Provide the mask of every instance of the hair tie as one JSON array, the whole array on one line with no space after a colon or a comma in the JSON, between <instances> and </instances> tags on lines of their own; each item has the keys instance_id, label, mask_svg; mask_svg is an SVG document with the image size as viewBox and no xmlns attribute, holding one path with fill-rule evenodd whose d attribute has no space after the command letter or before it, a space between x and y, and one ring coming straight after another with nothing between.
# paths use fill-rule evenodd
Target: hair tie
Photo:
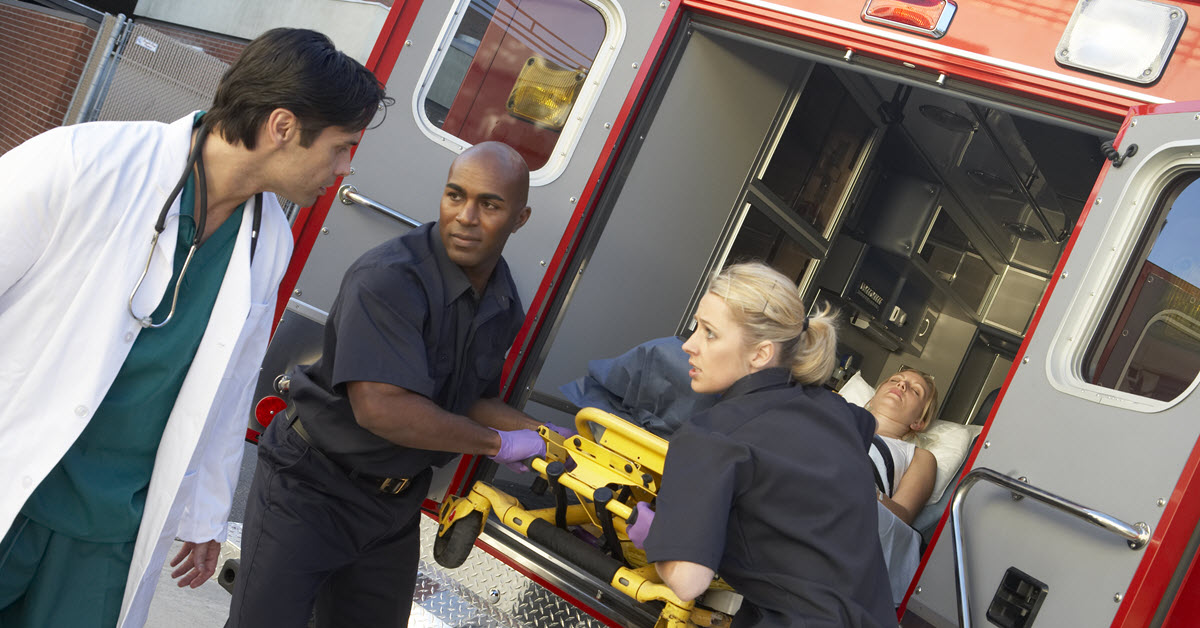
<instances>
[{"instance_id":1,"label":"hair tie","mask_svg":"<svg viewBox=\"0 0 1200 628\"><path fill-rule=\"evenodd\" d=\"M805 316L802 322L802 333L807 332L809 328L810 316Z\"/></svg>"}]
</instances>

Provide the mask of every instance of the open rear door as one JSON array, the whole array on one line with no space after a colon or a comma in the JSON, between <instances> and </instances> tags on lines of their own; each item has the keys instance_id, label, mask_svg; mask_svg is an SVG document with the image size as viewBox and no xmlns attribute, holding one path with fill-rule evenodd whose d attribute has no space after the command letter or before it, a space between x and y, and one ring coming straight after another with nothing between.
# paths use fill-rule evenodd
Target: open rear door
<instances>
[{"instance_id":1,"label":"open rear door","mask_svg":"<svg viewBox=\"0 0 1200 628\"><path fill-rule=\"evenodd\" d=\"M646 79L642 64L659 47L663 22L670 19L666 3L623 5L611 0L458 0L448 4L407 0L394 4L368 64L396 101L365 133L353 159L353 173L310 210L301 211L295 223L297 248L281 294L281 321L267 358L291 363L315 360L320 330L347 267L365 251L420 224L435 220L451 160L467 147L486 139L504 141L518 150L530 165L532 217L509 241L505 255L528 315L525 334L538 317L534 311L562 268L560 243L578 227L579 203L605 164L632 88ZM438 501L448 491L461 490L469 473L469 462L439 469L429 496ZM265 366L260 388L267 395L275 372Z\"/></svg>"},{"instance_id":2,"label":"open rear door","mask_svg":"<svg viewBox=\"0 0 1200 628\"><path fill-rule=\"evenodd\" d=\"M1195 550L1193 536L1200 508L1200 396L1193 394L1200 371L1200 118L1200 102L1135 108L1126 120L1085 211L1009 376L989 425L978 441L969 473L959 486L951 511L958 515L945 518L908 601L904 625L972 625L992 625L992 616L1027 617L1019 626L1143 626L1163 620ZM1024 497L1012 487L1031 487Z\"/></svg>"}]
</instances>

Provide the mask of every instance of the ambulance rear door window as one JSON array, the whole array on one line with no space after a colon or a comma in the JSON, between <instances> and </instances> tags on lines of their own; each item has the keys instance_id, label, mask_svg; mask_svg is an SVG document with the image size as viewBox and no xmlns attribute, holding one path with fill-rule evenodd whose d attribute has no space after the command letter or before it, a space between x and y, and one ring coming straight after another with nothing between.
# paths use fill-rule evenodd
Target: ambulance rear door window
<instances>
[{"instance_id":1,"label":"ambulance rear door window","mask_svg":"<svg viewBox=\"0 0 1200 628\"><path fill-rule=\"evenodd\" d=\"M1161 401L1171 401L1186 393L1200 372L1200 257L1195 244L1200 237L1200 173L1191 172L1177 178L1166 188L1117 291L1084 358L1084 375L1089 383Z\"/></svg>"}]
</instances>

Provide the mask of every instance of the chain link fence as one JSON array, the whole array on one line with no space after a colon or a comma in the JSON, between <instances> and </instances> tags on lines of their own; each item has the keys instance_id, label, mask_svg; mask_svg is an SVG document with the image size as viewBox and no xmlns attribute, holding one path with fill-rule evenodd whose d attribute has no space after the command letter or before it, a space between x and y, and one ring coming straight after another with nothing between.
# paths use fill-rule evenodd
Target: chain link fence
<instances>
[{"instance_id":1,"label":"chain link fence","mask_svg":"<svg viewBox=\"0 0 1200 628\"><path fill-rule=\"evenodd\" d=\"M98 87L98 91L84 120L152 120L170 122L192 111L210 107L220 78L229 66L220 60L143 24L127 24L120 36Z\"/></svg>"}]
</instances>

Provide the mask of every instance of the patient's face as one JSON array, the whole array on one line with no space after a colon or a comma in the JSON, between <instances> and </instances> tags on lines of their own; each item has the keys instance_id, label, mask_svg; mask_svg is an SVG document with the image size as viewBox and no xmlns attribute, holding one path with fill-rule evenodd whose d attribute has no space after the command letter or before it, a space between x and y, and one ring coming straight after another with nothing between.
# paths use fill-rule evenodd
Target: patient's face
<instances>
[{"instance_id":1,"label":"patient's face","mask_svg":"<svg viewBox=\"0 0 1200 628\"><path fill-rule=\"evenodd\" d=\"M923 377L914 371L904 371L894 375L879 386L869 405L873 413L882 414L896 421L908 425L910 430L919 431L925 427L920 421L925 408L930 391Z\"/></svg>"},{"instance_id":2,"label":"patient's face","mask_svg":"<svg viewBox=\"0 0 1200 628\"><path fill-rule=\"evenodd\" d=\"M746 344L742 326L735 321L729 308L723 300L709 292L700 301L695 315L696 329L682 348L689 356L691 386L694 391L700 393L722 393L741 377L752 373L750 361L755 352Z\"/></svg>"}]
</instances>

